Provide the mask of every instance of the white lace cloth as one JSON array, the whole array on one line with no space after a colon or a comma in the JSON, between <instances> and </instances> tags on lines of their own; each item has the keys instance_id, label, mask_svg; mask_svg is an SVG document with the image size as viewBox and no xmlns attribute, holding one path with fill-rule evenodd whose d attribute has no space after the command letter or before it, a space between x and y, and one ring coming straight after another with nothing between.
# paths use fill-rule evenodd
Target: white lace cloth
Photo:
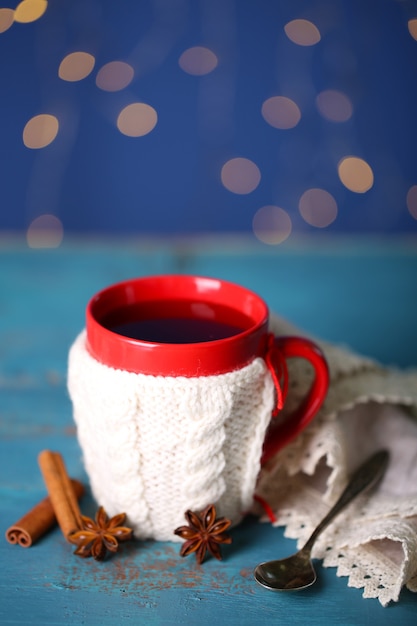
<instances>
[{"instance_id":1,"label":"white lace cloth","mask_svg":"<svg viewBox=\"0 0 417 626\"><path fill-rule=\"evenodd\" d=\"M359 356L348 350L318 341L325 353L330 366L331 382L327 399L315 420L296 440L279 453L260 475L257 492L272 506L277 518L276 525L285 526L285 536L298 539L300 548L319 521L323 518L346 484L348 476L365 458L378 449L387 448L391 455L390 464L383 479L375 490L359 497L344 510L318 539L313 550L313 557L323 559L324 567L337 567L337 576L348 576L348 586L362 588L364 598L378 598L383 606L398 599L403 585L417 593L417 406L417 371L400 371L383 367L374 361ZM304 362L294 360L291 364L293 383L286 406L287 411L298 401L309 381L311 373ZM278 334L301 334L281 319L273 317L273 330Z\"/></svg>"}]
</instances>

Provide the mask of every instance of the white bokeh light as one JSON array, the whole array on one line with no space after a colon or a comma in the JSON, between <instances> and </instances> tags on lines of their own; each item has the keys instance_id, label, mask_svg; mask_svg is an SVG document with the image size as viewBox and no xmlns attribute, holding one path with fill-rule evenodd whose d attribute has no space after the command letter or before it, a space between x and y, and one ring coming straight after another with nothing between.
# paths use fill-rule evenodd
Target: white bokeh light
<instances>
[{"instance_id":1,"label":"white bokeh light","mask_svg":"<svg viewBox=\"0 0 417 626\"><path fill-rule=\"evenodd\" d=\"M122 61L112 61L101 67L96 76L96 86L105 91L112 92L120 91L125 88L132 82L134 75L134 68L129 64Z\"/></svg>"},{"instance_id":2,"label":"white bokeh light","mask_svg":"<svg viewBox=\"0 0 417 626\"><path fill-rule=\"evenodd\" d=\"M152 131L157 124L158 118L156 110L152 107L144 103L132 103L124 108L120 113L117 120L117 127L122 134L132 137L141 137L146 135Z\"/></svg>"},{"instance_id":3,"label":"white bokeh light","mask_svg":"<svg viewBox=\"0 0 417 626\"><path fill-rule=\"evenodd\" d=\"M318 43L321 38L320 32L316 25L310 21L305 19L296 19L289 22L285 25L284 30L288 38L294 43L301 46L312 46Z\"/></svg>"},{"instance_id":4,"label":"white bokeh light","mask_svg":"<svg viewBox=\"0 0 417 626\"><path fill-rule=\"evenodd\" d=\"M254 216L252 225L254 234L260 242L270 245L279 245L290 236L292 229L292 222L290 216L285 210L278 206L272 205L267 205L258 209Z\"/></svg>"},{"instance_id":5,"label":"white bokeh light","mask_svg":"<svg viewBox=\"0 0 417 626\"><path fill-rule=\"evenodd\" d=\"M312 188L305 191L302 195L299 201L299 210L301 215L306 222L311 225L318 228L324 228L331 224L336 219L338 210L336 201L332 195L324 189L316 188Z\"/></svg>"},{"instance_id":6,"label":"white bokeh light","mask_svg":"<svg viewBox=\"0 0 417 626\"><path fill-rule=\"evenodd\" d=\"M225 188L236 194L249 194L258 186L261 179L261 174L257 165L252 161L246 158L237 157L228 161L223 166L221 172L221 180Z\"/></svg>"},{"instance_id":7,"label":"white bokeh light","mask_svg":"<svg viewBox=\"0 0 417 626\"><path fill-rule=\"evenodd\" d=\"M9 29L13 24L14 20L14 12L12 9L6 8L0 8L0 33L2 33Z\"/></svg>"},{"instance_id":8,"label":"white bokeh light","mask_svg":"<svg viewBox=\"0 0 417 626\"><path fill-rule=\"evenodd\" d=\"M59 65L58 74L61 79L68 82L74 82L79 81L87 77L93 70L95 63L95 59L93 55L82 51L76 51L65 56Z\"/></svg>"},{"instance_id":9,"label":"white bokeh light","mask_svg":"<svg viewBox=\"0 0 417 626\"><path fill-rule=\"evenodd\" d=\"M295 127L299 122L301 118L301 113L297 104L289 98L284 96L274 96L263 102L261 111L262 115L266 122L275 128L280 129L290 129Z\"/></svg>"},{"instance_id":10,"label":"white bokeh light","mask_svg":"<svg viewBox=\"0 0 417 626\"><path fill-rule=\"evenodd\" d=\"M351 118L353 113L352 103L346 94L336 90L324 90L317 95L316 100L316 106L321 115L326 119L333 122L345 122Z\"/></svg>"},{"instance_id":11,"label":"white bokeh light","mask_svg":"<svg viewBox=\"0 0 417 626\"><path fill-rule=\"evenodd\" d=\"M212 72L218 66L218 59L214 52L208 48L200 46L196 46L185 50L181 55L178 62L182 70L189 74L197 76L202 76Z\"/></svg>"},{"instance_id":12,"label":"white bokeh light","mask_svg":"<svg viewBox=\"0 0 417 626\"><path fill-rule=\"evenodd\" d=\"M339 177L344 186L355 193L364 193L373 187L374 177L372 169L366 161L358 157L352 156L347 156L340 161L338 165L338 171Z\"/></svg>"},{"instance_id":13,"label":"white bokeh light","mask_svg":"<svg viewBox=\"0 0 417 626\"><path fill-rule=\"evenodd\" d=\"M43 248L58 248L62 242L64 232L62 222L55 216L51 214L44 214L34 219L31 223L26 234L27 243L29 247L38 249Z\"/></svg>"},{"instance_id":14,"label":"white bokeh light","mask_svg":"<svg viewBox=\"0 0 417 626\"><path fill-rule=\"evenodd\" d=\"M55 116L48 114L40 114L32 118L27 122L23 131L23 142L26 147L32 149L38 149L46 147L56 138L59 128L59 124L58 120Z\"/></svg>"},{"instance_id":15,"label":"white bokeh light","mask_svg":"<svg viewBox=\"0 0 417 626\"><path fill-rule=\"evenodd\" d=\"M417 219L417 185L413 185L408 191L407 195L406 200L407 207L410 214L416 221Z\"/></svg>"}]
</instances>

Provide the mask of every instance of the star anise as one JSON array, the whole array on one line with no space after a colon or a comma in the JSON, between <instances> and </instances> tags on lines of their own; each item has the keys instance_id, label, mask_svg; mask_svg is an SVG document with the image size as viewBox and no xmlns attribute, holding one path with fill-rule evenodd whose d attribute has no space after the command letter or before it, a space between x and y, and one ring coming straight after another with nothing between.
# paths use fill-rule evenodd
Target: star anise
<instances>
[{"instance_id":1,"label":"star anise","mask_svg":"<svg viewBox=\"0 0 417 626\"><path fill-rule=\"evenodd\" d=\"M67 539L78 547L73 553L85 558L92 556L99 561L103 560L106 555L107 550L113 553L117 552L119 546L119 542L123 542L132 538L132 529L122 526L126 518L126 513L119 514L109 519L103 507L99 507L95 517L95 521L90 518L85 516L81 516L82 524L82 528L68 535Z\"/></svg>"},{"instance_id":2,"label":"star anise","mask_svg":"<svg viewBox=\"0 0 417 626\"><path fill-rule=\"evenodd\" d=\"M218 560L222 559L220 548L220 544L230 544L233 540L225 531L230 527L232 522L224 517L216 519L216 507L212 504L206 507L201 513L197 513L190 510L186 511L185 515L188 525L181 526L175 529L174 533L185 540L179 554L183 557L195 552L197 561L200 565L203 561L207 551Z\"/></svg>"}]
</instances>

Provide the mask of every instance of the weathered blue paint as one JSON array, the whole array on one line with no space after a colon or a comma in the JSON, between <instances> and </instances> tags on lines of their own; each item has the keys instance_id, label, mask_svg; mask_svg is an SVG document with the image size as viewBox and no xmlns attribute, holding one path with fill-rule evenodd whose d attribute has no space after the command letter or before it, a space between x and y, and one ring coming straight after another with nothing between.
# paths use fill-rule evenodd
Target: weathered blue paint
<instances>
[{"instance_id":1,"label":"weathered blue paint","mask_svg":"<svg viewBox=\"0 0 417 626\"><path fill-rule=\"evenodd\" d=\"M76 438L66 386L66 366L68 347L83 325L84 307L91 294L109 283L132 276L168 272L191 272L231 279L254 289L267 299L270 307L306 329L327 339L341 341L383 361L404 366L417 365L417 246L412 243L372 242L338 245L325 241L319 244L309 242L272 251L256 246L227 245L122 243L69 243L55 251L30 251L20 244L3 244L0 250L0 517L1 533L46 494L37 463L37 454L46 447L62 452L71 475L86 480ZM57 528L28 550L0 541L0 623L5 625L116 624L293 624L388 625L395 622L407 626L416 623L417 596L404 590L398 604L383 609L377 601L362 599L360 590L347 588L346 579L337 578L334 570L318 567L319 581L313 588L296 594L275 594L258 587L251 574L258 561L289 554L294 548L294 542L284 538L282 531L249 517L233 533L233 545L223 547L224 561L208 560L199 567L193 558L180 559L178 544L139 542L124 545L120 555L103 563L72 557L72 547L64 541ZM83 513L92 514L96 506L88 494L82 502Z\"/></svg>"}]
</instances>

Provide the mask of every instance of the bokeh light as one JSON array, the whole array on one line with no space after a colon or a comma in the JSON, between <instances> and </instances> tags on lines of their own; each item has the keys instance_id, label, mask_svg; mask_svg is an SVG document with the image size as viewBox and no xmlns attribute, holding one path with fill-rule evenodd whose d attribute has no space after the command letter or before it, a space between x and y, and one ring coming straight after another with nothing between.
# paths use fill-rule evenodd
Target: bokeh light
<instances>
[{"instance_id":1,"label":"bokeh light","mask_svg":"<svg viewBox=\"0 0 417 626\"><path fill-rule=\"evenodd\" d=\"M44 148L52 142L56 138L59 128L59 124L58 120L55 116L48 114L40 114L30 119L26 124L23 131L23 143L27 148L36 149Z\"/></svg>"},{"instance_id":2,"label":"bokeh light","mask_svg":"<svg viewBox=\"0 0 417 626\"><path fill-rule=\"evenodd\" d=\"M12 25L14 20L14 12L12 9L8 8L0 8L0 33L2 33L9 29Z\"/></svg>"},{"instance_id":3,"label":"bokeh light","mask_svg":"<svg viewBox=\"0 0 417 626\"><path fill-rule=\"evenodd\" d=\"M182 70L189 74L197 76L205 75L213 71L218 66L218 59L215 53L211 50L205 47L197 46L185 50L181 55L179 59L179 64Z\"/></svg>"},{"instance_id":4,"label":"bokeh light","mask_svg":"<svg viewBox=\"0 0 417 626\"><path fill-rule=\"evenodd\" d=\"M253 218L252 226L254 234L258 240L269 245L276 245L280 244L288 238L292 230L292 222L288 213L280 207L272 205L266 205L257 210Z\"/></svg>"},{"instance_id":5,"label":"bokeh light","mask_svg":"<svg viewBox=\"0 0 417 626\"><path fill-rule=\"evenodd\" d=\"M125 62L121 61L112 61L101 67L96 77L96 86L105 91L114 92L122 90L132 82L134 75L134 70L132 66Z\"/></svg>"},{"instance_id":6,"label":"bokeh light","mask_svg":"<svg viewBox=\"0 0 417 626\"><path fill-rule=\"evenodd\" d=\"M411 36L417 41L417 18L413 18L408 21L408 29Z\"/></svg>"},{"instance_id":7,"label":"bokeh light","mask_svg":"<svg viewBox=\"0 0 417 626\"><path fill-rule=\"evenodd\" d=\"M312 188L303 193L299 201L299 211L304 220L309 224L318 228L325 228L336 219L338 210L336 201L332 195L325 190L318 188Z\"/></svg>"},{"instance_id":8,"label":"bokeh light","mask_svg":"<svg viewBox=\"0 0 417 626\"><path fill-rule=\"evenodd\" d=\"M296 126L300 120L301 116L299 108L295 102L288 97L280 96L275 96L264 101L261 111L266 122L275 128L282 129L290 129Z\"/></svg>"},{"instance_id":9,"label":"bokeh light","mask_svg":"<svg viewBox=\"0 0 417 626\"><path fill-rule=\"evenodd\" d=\"M4 153L17 156L2 165L4 206L16 207L1 216L0 228L27 230L28 218L60 208L59 215L67 228L77 230L96 228L130 232L130 225L144 233L247 232L253 237L251 219L259 207L278 205L287 211L293 230L314 236L320 228L336 233L376 230L399 234L416 229L416 178L411 175L417 143L412 140L412 115L416 102L413 78L417 56L417 14L412 7L400 12L398 3L410 5L410 0L396 0L372 25L372 55L365 64L362 55L370 31L363 24L353 39L343 10L328 11L318 6L286 8L273 1L265 12L255 3L235 3L233 12L200 2L192 12L170 12L167 2L156 14L138 2L127 14L102 12L96 2L64 3L61 8L46 0L6 0L0 9L0 39L4 49L2 84ZM141 215L130 212L131 199L137 192L134 177L125 176L126 165L141 159L142 192L149 210ZM94 181L106 168L107 154L117 154L120 166L96 185ZM20 182L11 161L27 163ZM120 198L120 213L110 213L113 192ZM86 186L85 174L93 161L97 165ZM161 167L165 171L166 185L158 185ZM160 207L164 219L159 222L155 207ZM354 218L362 210L361 224ZM192 177L184 185L186 172Z\"/></svg>"},{"instance_id":10,"label":"bokeh light","mask_svg":"<svg viewBox=\"0 0 417 626\"><path fill-rule=\"evenodd\" d=\"M18 4L15 10L14 17L14 21L22 23L29 23L35 21L41 17L45 12L49 3L45 0L24 0Z\"/></svg>"},{"instance_id":11,"label":"bokeh light","mask_svg":"<svg viewBox=\"0 0 417 626\"><path fill-rule=\"evenodd\" d=\"M344 122L350 119L353 113L353 109L352 104L348 96L341 92L336 90L326 90L319 93L316 98L316 106L321 115L326 119L333 122Z\"/></svg>"},{"instance_id":12,"label":"bokeh light","mask_svg":"<svg viewBox=\"0 0 417 626\"><path fill-rule=\"evenodd\" d=\"M356 193L365 193L373 186L374 178L372 169L367 162L360 158L351 156L342 159L338 165L338 171L339 177L344 186Z\"/></svg>"},{"instance_id":13,"label":"bokeh light","mask_svg":"<svg viewBox=\"0 0 417 626\"><path fill-rule=\"evenodd\" d=\"M221 169L221 180L225 188L236 194L249 194L258 186L261 179L261 174L257 165L252 161L246 158L237 157L226 162Z\"/></svg>"},{"instance_id":14,"label":"bokeh light","mask_svg":"<svg viewBox=\"0 0 417 626\"><path fill-rule=\"evenodd\" d=\"M305 19L296 19L287 23L284 28L286 35L292 42L301 46L312 46L316 44L320 41L321 37L319 29L312 22Z\"/></svg>"},{"instance_id":15,"label":"bokeh light","mask_svg":"<svg viewBox=\"0 0 417 626\"><path fill-rule=\"evenodd\" d=\"M117 120L117 127L122 134L133 137L140 137L149 133L153 130L157 123L158 118L156 110L151 106L144 103L132 103L124 108L120 113Z\"/></svg>"},{"instance_id":16,"label":"bokeh light","mask_svg":"<svg viewBox=\"0 0 417 626\"><path fill-rule=\"evenodd\" d=\"M95 62L94 56L88 53L79 51L68 54L68 55L62 59L58 71L59 78L69 82L74 82L82 80L90 74L94 68Z\"/></svg>"},{"instance_id":17,"label":"bokeh light","mask_svg":"<svg viewBox=\"0 0 417 626\"><path fill-rule=\"evenodd\" d=\"M417 220L417 185L413 185L409 190L407 194L406 201L407 207L410 214L413 218Z\"/></svg>"},{"instance_id":18,"label":"bokeh light","mask_svg":"<svg viewBox=\"0 0 417 626\"><path fill-rule=\"evenodd\" d=\"M64 230L61 221L55 216L51 214L44 214L34 219L27 230L26 237L28 246L31 248L55 248L59 247L63 239Z\"/></svg>"}]
</instances>

